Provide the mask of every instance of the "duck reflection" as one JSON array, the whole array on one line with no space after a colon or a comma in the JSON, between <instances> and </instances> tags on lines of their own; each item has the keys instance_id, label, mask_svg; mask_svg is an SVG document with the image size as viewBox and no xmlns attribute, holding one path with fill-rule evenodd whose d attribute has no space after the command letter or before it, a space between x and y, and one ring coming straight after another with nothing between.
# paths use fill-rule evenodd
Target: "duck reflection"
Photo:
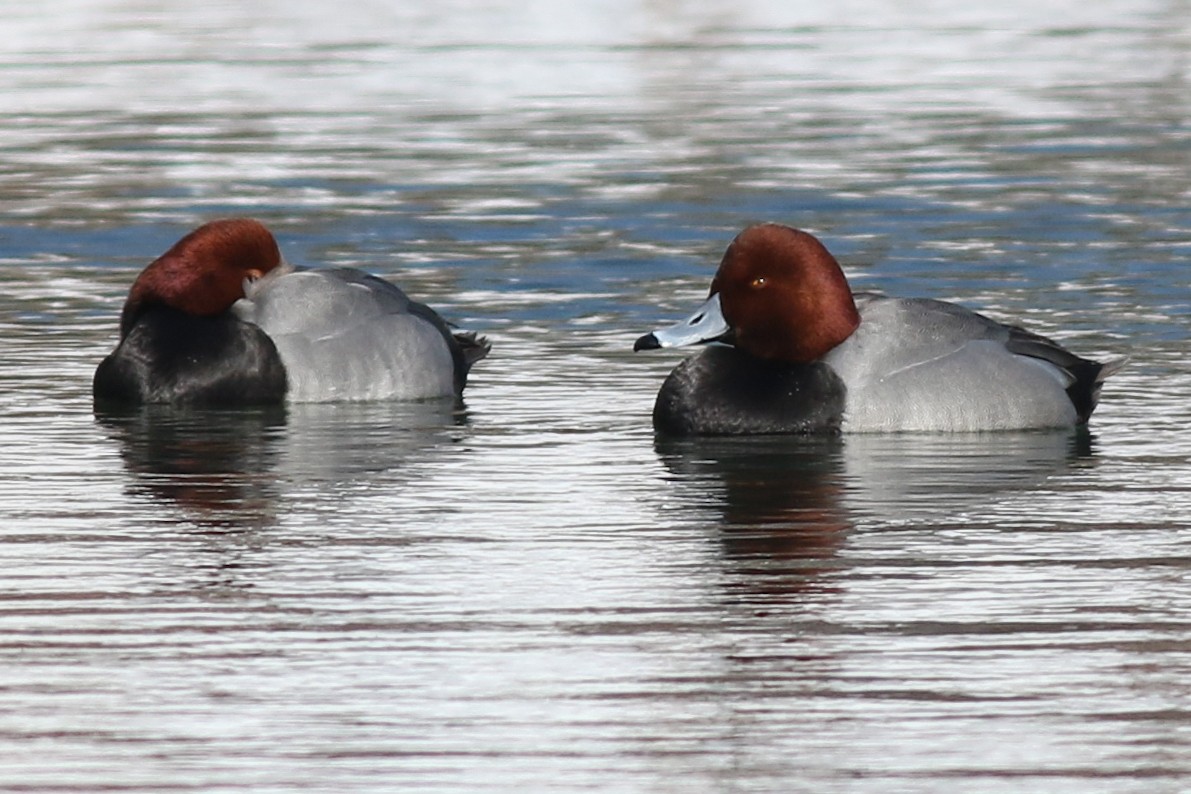
<instances>
[{"instance_id":1,"label":"duck reflection","mask_svg":"<svg viewBox=\"0 0 1191 794\"><path fill-rule=\"evenodd\" d=\"M335 488L367 474L401 468L447 438L466 421L454 400L420 402L298 405L282 407L206 410L151 405L120 412L96 412L97 421L117 443L129 477L128 492L182 509L186 519L206 528L236 529L265 527L276 524L284 497L299 490L317 493L321 487Z\"/></svg>"},{"instance_id":2,"label":"duck reflection","mask_svg":"<svg viewBox=\"0 0 1191 794\"><path fill-rule=\"evenodd\" d=\"M683 490L687 504L712 509L720 519L718 537L724 558L734 576L732 587L743 587L752 595L780 595L815 585L846 537L852 523L843 504L844 475L843 442L837 438L792 438L780 436L657 439L656 448L660 458L677 482L695 487Z\"/></svg>"},{"instance_id":3,"label":"duck reflection","mask_svg":"<svg viewBox=\"0 0 1191 794\"><path fill-rule=\"evenodd\" d=\"M881 434L848 436L842 456L848 483L846 506L852 516L878 526L914 524L954 524L986 512L997 502L1041 487L1052 477L1077 466L1094 465L1094 438L1085 427L1075 429L963 434Z\"/></svg>"},{"instance_id":4,"label":"duck reflection","mask_svg":"<svg viewBox=\"0 0 1191 794\"><path fill-rule=\"evenodd\" d=\"M277 439L286 425L283 407L221 411L180 409L153 405L125 412L97 412L96 420L119 444L119 453L130 475L126 490L132 495L184 508L187 517L204 526L230 528L272 523L277 483L271 473L278 457Z\"/></svg>"},{"instance_id":5,"label":"duck reflection","mask_svg":"<svg viewBox=\"0 0 1191 794\"><path fill-rule=\"evenodd\" d=\"M1094 460L1093 439L1084 429L1038 432L971 434L890 434L819 438L779 436L656 439L656 452L679 489L680 503L705 517L709 510L718 520L717 534L734 589L745 590L750 597L782 597L811 588L831 588L825 575L842 564L835 559L854 529L867 531L908 524L954 523L1002 498L1042 486L1052 475Z\"/></svg>"}]
</instances>

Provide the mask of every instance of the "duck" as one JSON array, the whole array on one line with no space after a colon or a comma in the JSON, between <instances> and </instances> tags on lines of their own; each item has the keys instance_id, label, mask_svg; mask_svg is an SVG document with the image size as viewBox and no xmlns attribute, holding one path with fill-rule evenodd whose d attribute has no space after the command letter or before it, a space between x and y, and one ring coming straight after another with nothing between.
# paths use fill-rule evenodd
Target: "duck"
<instances>
[{"instance_id":1,"label":"duck","mask_svg":"<svg viewBox=\"0 0 1191 794\"><path fill-rule=\"evenodd\" d=\"M652 418L656 432L674 435L821 434L876 432L952 432L1043 429L1085 426L1099 400L1103 381L1126 363L1124 357L1101 363L1080 357L1053 340L1015 325L1004 324L954 303L924 298L896 298L873 292L853 292L838 261L815 235L786 225L763 222L743 229L730 243L713 278L707 300L687 318L636 339L634 351L706 344L701 352L681 362L664 381L655 400Z\"/></svg>"},{"instance_id":2,"label":"duck","mask_svg":"<svg viewBox=\"0 0 1191 794\"><path fill-rule=\"evenodd\" d=\"M471 366L489 354L490 343L473 333L457 331L431 308L410 298L393 283L353 268L301 269L286 262L270 229L251 217L212 220L191 231L143 269L132 284L121 311L117 347L98 364L92 383L96 405L168 404L206 406L240 406L308 402L461 398Z\"/></svg>"}]
</instances>

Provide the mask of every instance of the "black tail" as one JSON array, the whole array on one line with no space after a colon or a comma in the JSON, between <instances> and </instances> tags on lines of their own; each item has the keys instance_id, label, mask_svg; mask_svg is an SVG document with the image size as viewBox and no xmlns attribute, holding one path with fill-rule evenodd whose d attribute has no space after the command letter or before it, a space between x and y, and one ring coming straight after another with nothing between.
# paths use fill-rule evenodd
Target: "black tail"
<instances>
[{"instance_id":1,"label":"black tail","mask_svg":"<svg viewBox=\"0 0 1191 794\"><path fill-rule=\"evenodd\" d=\"M1050 339L1013 325L1010 329L1008 349L1014 353L1047 361L1066 373L1070 381L1066 392L1077 413L1079 424L1086 423L1097 405L1104 381L1123 367L1127 362L1127 358L1119 358L1101 363L1077 356Z\"/></svg>"},{"instance_id":2,"label":"black tail","mask_svg":"<svg viewBox=\"0 0 1191 794\"><path fill-rule=\"evenodd\" d=\"M486 337L479 336L474 332L453 331L452 336L459 345L465 363L468 369L477 362L487 357L491 349L491 344Z\"/></svg>"}]
</instances>

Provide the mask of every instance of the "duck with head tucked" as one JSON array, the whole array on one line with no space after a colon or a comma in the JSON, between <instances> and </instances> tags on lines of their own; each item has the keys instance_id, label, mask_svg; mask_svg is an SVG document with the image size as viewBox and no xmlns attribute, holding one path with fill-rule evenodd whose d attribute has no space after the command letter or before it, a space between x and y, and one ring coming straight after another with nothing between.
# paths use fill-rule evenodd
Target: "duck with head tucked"
<instances>
[{"instance_id":1,"label":"duck with head tucked","mask_svg":"<svg viewBox=\"0 0 1191 794\"><path fill-rule=\"evenodd\" d=\"M193 230L145 268L134 281L121 312L119 345L96 369L92 389L97 404L130 405L152 403L222 406L391 399L406 400L461 396L470 367L489 352L487 340L455 331L433 310L408 298L396 285L354 269L301 270L285 264L272 233L256 219L236 218L213 221Z\"/></svg>"},{"instance_id":2,"label":"duck with head tucked","mask_svg":"<svg viewBox=\"0 0 1191 794\"><path fill-rule=\"evenodd\" d=\"M1050 339L1012 325L1005 325L955 304L923 298L893 298L873 293L853 293L836 259L815 236L786 226L768 223L747 227L730 244L712 281L709 298L690 318L637 339L635 351L718 341L680 364L666 379L654 403L653 422L659 432L682 435L920 431L976 431L1057 428L1085 424L1097 404L1103 381L1124 364L1124 359L1101 363L1078 357Z\"/></svg>"}]
</instances>

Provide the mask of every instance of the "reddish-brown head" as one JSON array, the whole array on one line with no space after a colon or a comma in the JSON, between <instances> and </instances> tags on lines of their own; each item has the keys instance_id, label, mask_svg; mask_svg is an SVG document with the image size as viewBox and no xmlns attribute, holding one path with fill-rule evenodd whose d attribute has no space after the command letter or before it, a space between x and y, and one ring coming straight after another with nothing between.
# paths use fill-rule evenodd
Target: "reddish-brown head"
<instances>
[{"instance_id":1,"label":"reddish-brown head","mask_svg":"<svg viewBox=\"0 0 1191 794\"><path fill-rule=\"evenodd\" d=\"M256 279L280 265L282 260L275 238L264 225L253 219L237 218L209 222L189 233L142 271L132 286L121 315L121 336L127 334L141 310L150 305L165 305L196 316L213 316L227 310L238 299L244 297L245 279Z\"/></svg>"},{"instance_id":2,"label":"reddish-brown head","mask_svg":"<svg viewBox=\"0 0 1191 794\"><path fill-rule=\"evenodd\" d=\"M727 249L711 286L711 294L719 293L722 312L726 321L734 330L734 341L737 347L759 357L798 363L813 362L855 332L860 320L850 288L837 261L815 237L805 232L777 224L759 224L747 228L738 235Z\"/></svg>"}]
</instances>

